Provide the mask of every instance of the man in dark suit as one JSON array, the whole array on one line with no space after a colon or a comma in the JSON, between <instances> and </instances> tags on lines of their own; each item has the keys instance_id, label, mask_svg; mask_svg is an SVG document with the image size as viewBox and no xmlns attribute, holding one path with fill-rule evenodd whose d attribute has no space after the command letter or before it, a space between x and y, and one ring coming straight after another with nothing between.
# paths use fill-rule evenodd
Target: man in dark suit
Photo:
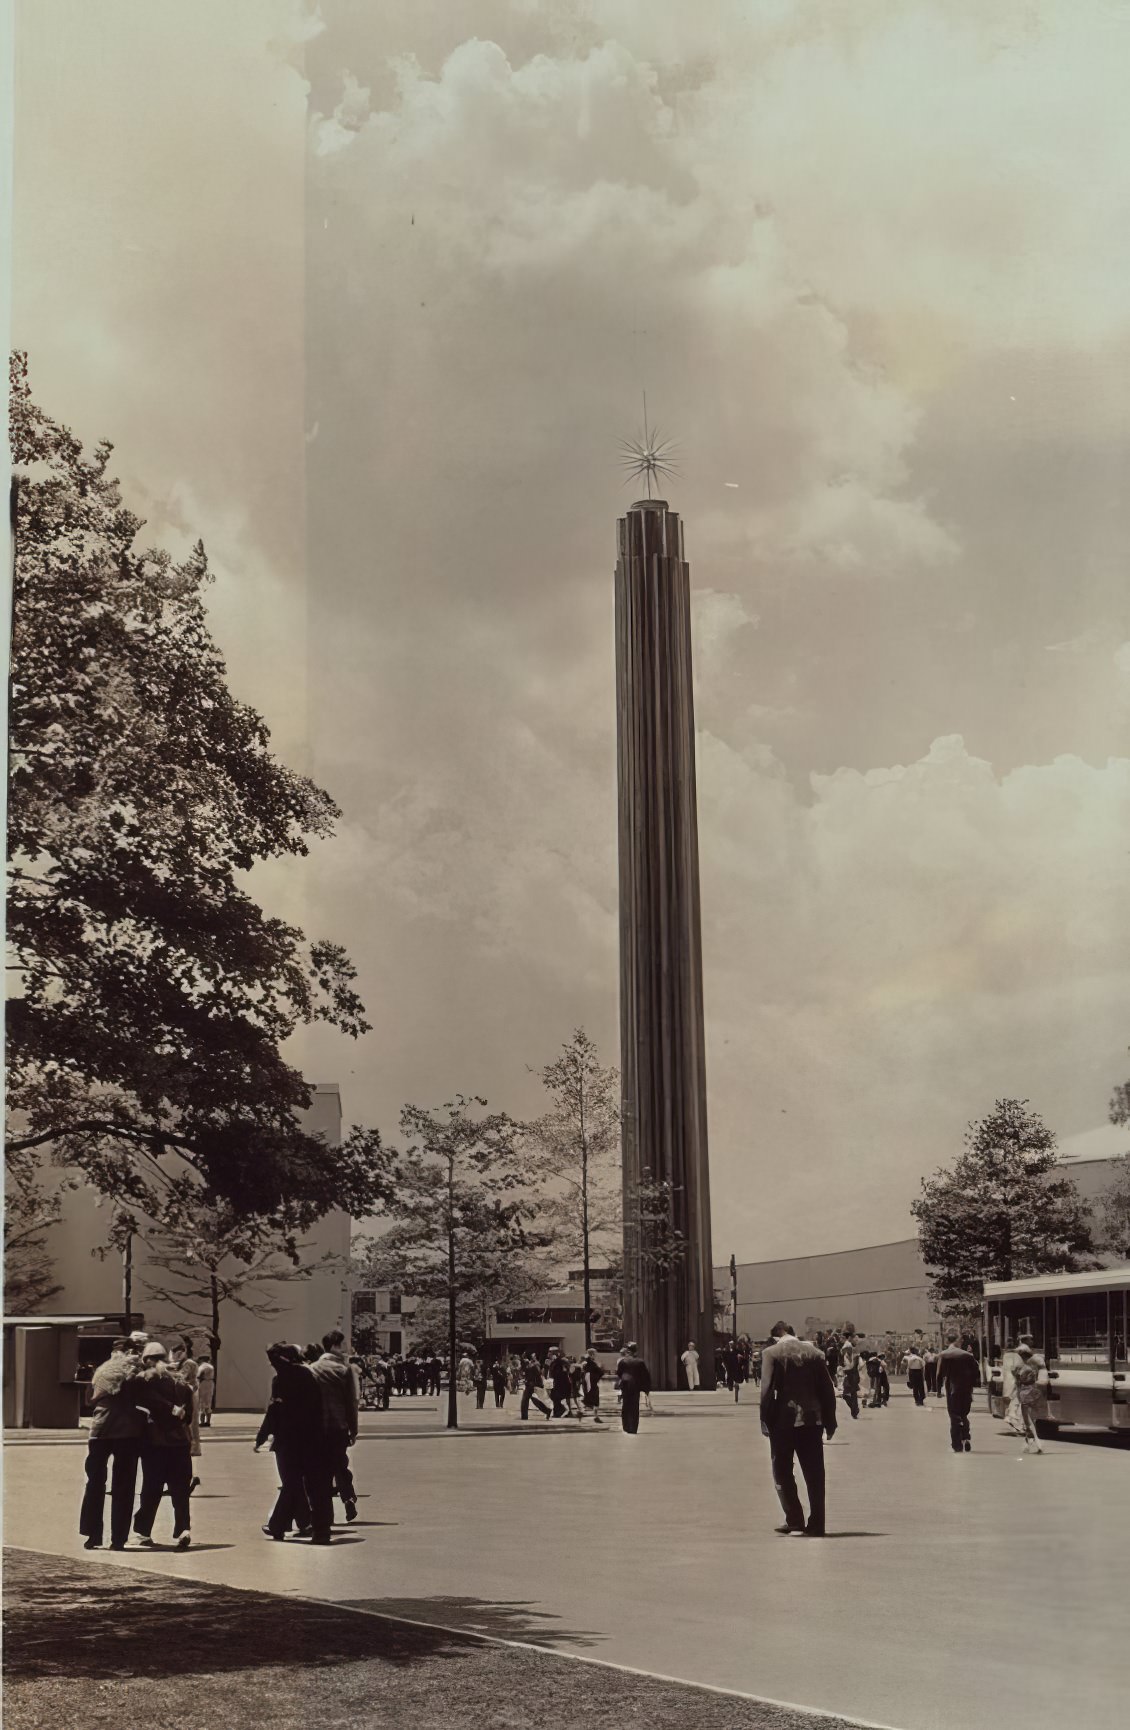
<instances>
[{"instance_id":1,"label":"man in dark suit","mask_svg":"<svg viewBox=\"0 0 1130 1730\"><path fill-rule=\"evenodd\" d=\"M628 1342L615 1367L615 1379L621 1395L621 1424L623 1433L638 1434L641 1395L650 1394L651 1384L650 1373L645 1363L638 1355L638 1348L635 1342Z\"/></svg>"},{"instance_id":2,"label":"man in dark suit","mask_svg":"<svg viewBox=\"0 0 1130 1730\"><path fill-rule=\"evenodd\" d=\"M760 1410L762 1431L770 1439L773 1479L786 1521L777 1531L819 1538L825 1536L825 1481L822 1438L833 1436L837 1425L835 1388L822 1351L810 1342L798 1340L789 1324L778 1322L772 1329L773 1342L763 1353ZM794 1459L800 1463L809 1500L809 1516L806 1524L794 1474Z\"/></svg>"},{"instance_id":3,"label":"man in dark suit","mask_svg":"<svg viewBox=\"0 0 1130 1730\"><path fill-rule=\"evenodd\" d=\"M947 1334L947 1345L937 1358L937 1390L940 1397L944 1390L950 1421L951 1446L954 1453L971 1452L971 1438L969 1417L974 1389L981 1385L980 1369L976 1356L961 1345L956 1330Z\"/></svg>"}]
</instances>

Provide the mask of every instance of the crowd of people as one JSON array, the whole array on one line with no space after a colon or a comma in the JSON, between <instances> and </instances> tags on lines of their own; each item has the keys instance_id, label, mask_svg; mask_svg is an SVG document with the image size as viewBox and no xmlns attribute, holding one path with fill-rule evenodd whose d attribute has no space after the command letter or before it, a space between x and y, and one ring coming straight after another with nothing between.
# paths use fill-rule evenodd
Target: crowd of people
<instances>
[{"instance_id":1,"label":"crowd of people","mask_svg":"<svg viewBox=\"0 0 1130 1730\"><path fill-rule=\"evenodd\" d=\"M778 1322L764 1348L746 1337L721 1348L716 1357L717 1385L732 1389L747 1381L759 1387L761 1426L770 1443L773 1479L786 1521L778 1531L822 1537L825 1523L823 1441L835 1435L840 1400L856 1421L863 1405L879 1411L889 1404L891 1374L900 1367L917 1408L933 1393L946 1400L952 1451L971 1452L970 1409L981 1378L977 1342L952 1330L940 1352L919 1333L902 1351L889 1339L882 1348L862 1342L853 1328L801 1340L786 1322ZM210 1424L215 1370L206 1351L195 1357L187 1335L166 1343L139 1332L115 1340L110 1357L92 1372L92 1407L80 1528L87 1550L102 1547L108 1478L111 1549L124 1550L131 1537L149 1547L163 1497L169 1498L174 1546L186 1550L191 1545L191 1496L201 1483L192 1462L201 1455L200 1430ZM452 1367L430 1349L405 1358L349 1355L342 1332L335 1329L307 1348L281 1341L267 1349L272 1375L270 1398L253 1447L271 1446L280 1487L262 1532L276 1542L295 1534L319 1545L331 1543L336 1495L350 1524L359 1513L349 1454L358 1436L360 1393L368 1389L386 1410L392 1398L439 1392ZM468 1346L453 1365L456 1391L484 1407L489 1390L499 1411L509 1395L519 1399L519 1420L529 1422L531 1407L548 1420L602 1421L600 1392L607 1373L595 1348L575 1356L554 1345L543 1355L506 1353L492 1360ZM1035 1421L1048 1373L1029 1335L1020 1339L1008 1422L1030 1451L1041 1452ZM641 1409L651 1409L651 1376L633 1341L618 1356L610 1378L622 1434L637 1434ZM692 1340L679 1357L686 1385L692 1392L701 1385L700 1353ZM805 1517L794 1474L800 1463L810 1507Z\"/></svg>"}]
</instances>

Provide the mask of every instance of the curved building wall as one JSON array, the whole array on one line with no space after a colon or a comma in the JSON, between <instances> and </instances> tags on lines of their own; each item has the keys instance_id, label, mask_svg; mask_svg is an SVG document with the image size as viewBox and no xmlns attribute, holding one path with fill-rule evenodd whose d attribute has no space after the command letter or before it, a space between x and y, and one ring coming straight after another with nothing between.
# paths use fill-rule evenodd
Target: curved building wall
<instances>
[{"instance_id":1,"label":"curved building wall","mask_svg":"<svg viewBox=\"0 0 1130 1730\"><path fill-rule=\"evenodd\" d=\"M344 1268L316 1272L309 1280L255 1290L254 1300L266 1300L277 1313L259 1318L229 1302L222 1312L217 1408L254 1411L266 1405L272 1372L264 1354L268 1344L281 1338L298 1343L312 1342L336 1326L349 1333L349 1307ZM41 1311L55 1316L75 1313L120 1315L124 1300L121 1256L115 1252L99 1255L108 1233L109 1207L85 1181L76 1189L62 1191L63 1216L47 1237L61 1290ZM159 1303L147 1288L145 1250L139 1245L134 1256L132 1310L162 1338L176 1331L191 1332L202 1344L207 1330L191 1316L178 1317L169 1305ZM303 1239L313 1262L326 1255L348 1260L352 1222L344 1212L328 1213ZM337 1084L318 1084L303 1123L333 1146L341 1139L341 1100Z\"/></svg>"},{"instance_id":2,"label":"curved building wall","mask_svg":"<svg viewBox=\"0 0 1130 1730\"><path fill-rule=\"evenodd\" d=\"M928 1298L928 1277L914 1236L894 1242L820 1255L742 1264L737 1269L739 1331L764 1340L775 1321L786 1320L802 1334L841 1328L851 1321L861 1334L910 1333L919 1328L929 1335L940 1333L942 1325ZM1056 1174L1071 1176L1085 1202L1093 1207L1114 1178L1113 1157L1065 1161ZM715 1291L729 1300L731 1275L727 1266L714 1269Z\"/></svg>"}]
</instances>

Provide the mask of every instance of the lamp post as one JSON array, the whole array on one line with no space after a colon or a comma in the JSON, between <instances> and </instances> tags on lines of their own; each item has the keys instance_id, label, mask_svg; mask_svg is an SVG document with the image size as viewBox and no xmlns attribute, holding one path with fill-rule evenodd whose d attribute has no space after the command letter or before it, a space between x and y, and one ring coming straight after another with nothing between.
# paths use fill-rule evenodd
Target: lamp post
<instances>
[{"instance_id":1,"label":"lamp post","mask_svg":"<svg viewBox=\"0 0 1130 1730\"><path fill-rule=\"evenodd\" d=\"M738 1361L738 1310L737 1287L737 1270L736 1257L733 1253L730 1258L732 1328L732 1340L735 1366ZM734 1403L738 1405L740 1394L740 1383L735 1373L734 1390Z\"/></svg>"}]
</instances>

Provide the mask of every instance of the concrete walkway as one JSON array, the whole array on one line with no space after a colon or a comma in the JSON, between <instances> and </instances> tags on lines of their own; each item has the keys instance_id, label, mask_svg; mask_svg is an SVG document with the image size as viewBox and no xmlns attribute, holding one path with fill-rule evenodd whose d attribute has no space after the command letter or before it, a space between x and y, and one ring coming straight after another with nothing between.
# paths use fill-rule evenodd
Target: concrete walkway
<instances>
[{"instance_id":1,"label":"concrete walkway","mask_svg":"<svg viewBox=\"0 0 1130 1730\"><path fill-rule=\"evenodd\" d=\"M363 1516L327 1550L266 1541L258 1531L274 1493L273 1461L251 1453L251 1421L227 1419L206 1437L191 1552L102 1552L104 1562L324 1601L508 1639L911 1730L965 1730L1006 1717L1034 1730L1115 1722L1130 1691L1130 1651L1125 1638L1130 1519L1130 1454L1098 1437L1047 1443L1044 1456L1027 1458L984 1411L974 1416L974 1453L953 1456L944 1411L933 1402L921 1411L899 1392L889 1409L846 1422L827 1451L830 1538L822 1543L776 1537L777 1507L754 1405L718 1395L659 1395L637 1438L567 1422L514 1424L513 1414L469 1413L465 1431L444 1433L439 1410L370 1415L354 1456ZM14 1446L6 1460L6 1537L9 1544L66 1555L81 1554L76 1532L82 1456L71 1446Z\"/></svg>"}]
</instances>

